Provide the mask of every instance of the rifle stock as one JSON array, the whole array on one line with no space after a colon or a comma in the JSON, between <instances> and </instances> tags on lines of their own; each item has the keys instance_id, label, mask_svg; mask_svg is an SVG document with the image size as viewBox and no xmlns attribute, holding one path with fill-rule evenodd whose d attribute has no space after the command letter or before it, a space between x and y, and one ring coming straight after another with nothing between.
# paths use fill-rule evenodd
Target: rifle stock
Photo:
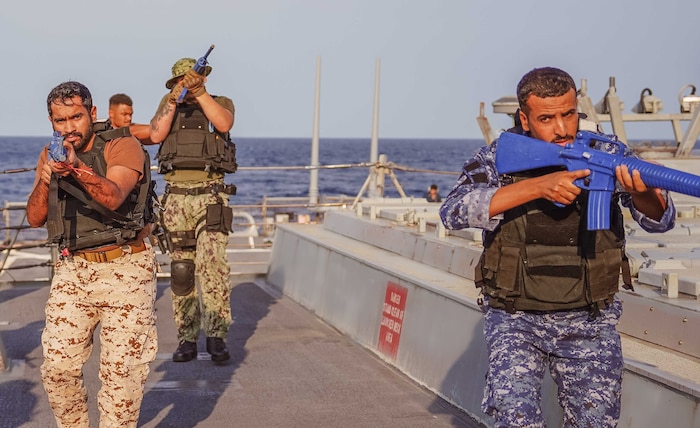
<instances>
[{"instance_id":1,"label":"rifle stock","mask_svg":"<svg viewBox=\"0 0 700 428\"><path fill-rule=\"evenodd\" d=\"M499 174L507 174L546 167L557 166L566 166L565 161L562 157L561 153L563 148L554 144L548 144L532 138L509 132L504 132L499 136L495 160L497 169ZM532 140L541 144L530 144L530 140Z\"/></svg>"}]
</instances>

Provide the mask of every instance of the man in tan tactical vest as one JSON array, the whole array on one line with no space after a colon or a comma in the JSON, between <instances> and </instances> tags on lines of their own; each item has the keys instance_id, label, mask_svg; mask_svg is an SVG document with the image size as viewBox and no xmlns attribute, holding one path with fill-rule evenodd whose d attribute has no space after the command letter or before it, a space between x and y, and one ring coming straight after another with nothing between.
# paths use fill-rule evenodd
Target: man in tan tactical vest
<instances>
[{"instance_id":1,"label":"man in tan tactical vest","mask_svg":"<svg viewBox=\"0 0 700 428\"><path fill-rule=\"evenodd\" d=\"M232 226L232 211L229 205L229 195L235 194L235 186L224 184L224 175L236 171L235 148L228 134L234 123L234 104L228 97L210 95L205 88L206 77L212 70L208 65L201 75L192 69L196 62L193 58L182 58L172 66L172 76L164 85L172 91L164 96L151 122L151 141L161 144L158 154L159 172L165 174L166 188L162 200L165 210L162 216L162 224L165 230L171 257L171 285L174 319L177 326L179 345L173 354L173 362L187 362L197 357L197 339L202 328L206 337L206 349L214 362L221 362L231 359L225 341L231 321L229 265L225 252ZM195 282L195 273L199 277L202 304L200 309L199 291Z\"/></svg>"}]
</instances>

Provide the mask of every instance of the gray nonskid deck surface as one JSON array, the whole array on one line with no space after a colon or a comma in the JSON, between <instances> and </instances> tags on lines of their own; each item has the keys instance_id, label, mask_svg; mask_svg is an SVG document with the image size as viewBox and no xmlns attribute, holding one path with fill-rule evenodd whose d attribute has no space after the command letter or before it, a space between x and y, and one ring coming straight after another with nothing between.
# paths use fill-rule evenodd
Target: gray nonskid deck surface
<instances>
[{"instance_id":1,"label":"gray nonskid deck surface","mask_svg":"<svg viewBox=\"0 0 700 428\"><path fill-rule=\"evenodd\" d=\"M228 345L233 358L226 364L218 365L211 361L205 349L204 337L200 337L198 360L185 363L172 363L171 356L177 345L167 282L159 282L157 301L159 338L159 355L152 365L142 407L139 427L367 427L384 426L417 427L476 427L481 426L465 414L415 383L362 347L325 324L312 314L288 298L276 295L260 279L234 280L232 295L233 324L228 336ZM0 374L0 427L48 427L55 426L39 377L41 358L40 336L43 325L43 305L48 294L48 287L8 287L0 288L0 330L8 358L12 360L11 371ZM97 426L96 393L99 386L97 375L97 355L100 349L96 346L84 372L90 400L91 426Z\"/></svg>"}]
</instances>

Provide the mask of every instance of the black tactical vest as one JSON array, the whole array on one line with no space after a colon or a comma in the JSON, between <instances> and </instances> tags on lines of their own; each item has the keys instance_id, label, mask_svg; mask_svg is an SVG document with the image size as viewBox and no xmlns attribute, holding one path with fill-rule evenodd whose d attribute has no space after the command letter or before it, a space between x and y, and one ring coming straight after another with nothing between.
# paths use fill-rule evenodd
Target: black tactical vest
<instances>
[{"instance_id":1,"label":"black tactical vest","mask_svg":"<svg viewBox=\"0 0 700 428\"><path fill-rule=\"evenodd\" d=\"M151 181L149 156L144 148L144 169L142 181L127 197L123 204L117 210L112 211L96 202L82 188L72 176L59 178L54 175L51 180L49 195L49 217L47 223L48 236L51 241L58 244L60 248L67 248L71 251L111 244L122 244L136 238L145 225L153 221L152 197L154 193L153 185ZM89 152L76 153L78 157L98 175L104 177L107 169L104 157L104 148L107 141L117 138L130 135L127 127L103 131L106 127L104 123L96 123L94 129L96 133L92 148Z\"/></svg>"},{"instance_id":2,"label":"black tactical vest","mask_svg":"<svg viewBox=\"0 0 700 428\"><path fill-rule=\"evenodd\" d=\"M229 133L222 133L213 128L198 104L192 105L178 105L169 134L161 144L156 158L159 162L159 173L163 174L175 169L190 169L224 173L233 173L237 169L235 144L230 140Z\"/></svg>"},{"instance_id":3,"label":"black tactical vest","mask_svg":"<svg viewBox=\"0 0 700 428\"><path fill-rule=\"evenodd\" d=\"M622 213L616 196L611 203L611 230L588 231L586 227L586 208L588 193L584 190L574 203L561 208L541 198L505 212L504 218L495 230L484 234L484 251L476 272L477 284L488 297L489 305L512 312L518 310L550 311L592 307L602 308L611 301L617 291L624 254L624 234ZM543 174L542 170L512 177L515 181Z\"/></svg>"}]
</instances>

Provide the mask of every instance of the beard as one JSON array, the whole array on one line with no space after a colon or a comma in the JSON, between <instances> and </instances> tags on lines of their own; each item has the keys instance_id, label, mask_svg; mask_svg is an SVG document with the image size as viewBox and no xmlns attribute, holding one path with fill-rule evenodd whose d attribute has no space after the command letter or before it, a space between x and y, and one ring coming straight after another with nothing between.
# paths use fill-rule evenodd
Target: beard
<instances>
[{"instance_id":1,"label":"beard","mask_svg":"<svg viewBox=\"0 0 700 428\"><path fill-rule=\"evenodd\" d=\"M83 148L87 146L94 134L93 124L91 120L90 125L85 133L78 132L74 132L67 134L62 137L66 138L72 136L78 137L80 140L73 144L74 150L79 153Z\"/></svg>"}]
</instances>

